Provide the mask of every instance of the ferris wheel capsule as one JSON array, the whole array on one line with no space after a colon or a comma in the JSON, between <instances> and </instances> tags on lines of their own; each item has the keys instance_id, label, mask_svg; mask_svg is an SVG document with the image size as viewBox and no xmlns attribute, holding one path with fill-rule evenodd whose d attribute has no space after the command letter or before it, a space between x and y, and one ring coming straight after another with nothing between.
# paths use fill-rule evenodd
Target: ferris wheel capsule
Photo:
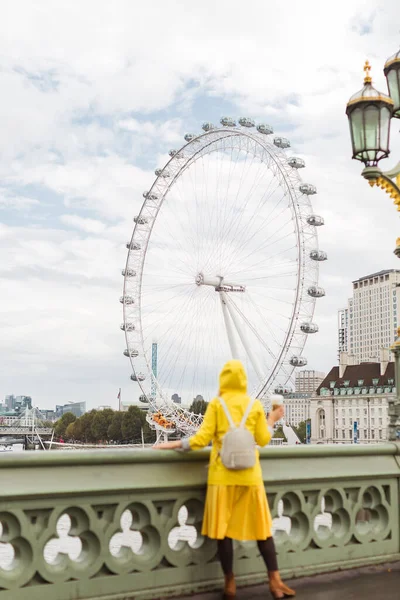
<instances>
[{"instance_id":1,"label":"ferris wheel capsule","mask_svg":"<svg viewBox=\"0 0 400 600\"><path fill-rule=\"evenodd\" d=\"M137 373L132 373L130 377L132 381L139 382L141 382L145 380L146 378L145 374L141 373L135 374Z\"/></svg>"},{"instance_id":2,"label":"ferris wheel capsule","mask_svg":"<svg viewBox=\"0 0 400 600\"><path fill-rule=\"evenodd\" d=\"M255 126L255 122L253 119L245 117L241 117L240 119L239 117L239 124L243 127L251 128Z\"/></svg>"},{"instance_id":3,"label":"ferris wheel capsule","mask_svg":"<svg viewBox=\"0 0 400 600\"><path fill-rule=\"evenodd\" d=\"M185 134L184 138L186 142L189 142L193 140L197 137L195 134L191 133L186 133L188 134Z\"/></svg>"},{"instance_id":4,"label":"ferris wheel capsule","mask_svg":"<svg viewBox=\"0 0 400 600\"><path fill-rule=\"evenodd\" d=\"M131 332L135 331L135 325L131 322L125 322L120 325L120 328L122 331Z\"/></svg>"},{"instance_id":5,"label":"ferris wheel capsule","mask_svg":"<svg viewBox=\"0 0 400 600\"><path fill-rule=\"evenodd\" d=\"M147 191L143 192L143 197L146 199L152 200L156 200L159 198L158 194L157 194L153 192L152 192Z\"/></svg>"},{"instance_id":6,"label":"ferris wheel capsule","mask_svg":"<svg viewBox=\"0 0 400 600\"><path fill-rule=\"evenodd\" d=\"M124 295L120 297L120 302L125 305L131 305L135 303L135 301L133 297L129 295Z\"/></svg>"},{"instance_id":7,"label":"ferris wheel capsule","mask_svg":"<svg viewBox=\"0 0 400 600\"><path fill-rule=\"evenodd\" d=\"M302 356L292 356L289 362L294 367L301 367L306 366L308 362L306 358Z\"/></svg>"},{"instance_id":8,"label":"ferris wheel capsule","mask_svg":"<svg viewBox=\"0 0 400 600\"><path fill-rule=\"evenodd\" d=\"M257 131L262 134L267 135L273 134L274 132L273 127L267 124L261 123L257 125Z\"/></svg>"},{"instance_id":9,"label":"ferris wheel capsule","mask_svg":"<svg viewBox=\"0 0 400 600\"><path fill-rule=\"evenodd\" d=\"M292 157L288 159L288 164L293 168L299 169L300 168L304 168L305 166L305 162L303 159L295 157Z\"/></svg>"},{"instance_id":10,"label":"ferris wheel capsule","mask_svg":"<svg viewBox=\"0 0 400 600\"><path fill-rule=\"evenodd\" d=\"M220 123L225 127L235 127L236 125L236 120L230 117L225 116L220 119Z\"/></svg>"},{"instance_id":11,"label":"ferris wheel capsule","mask_svg":"<svg viewBox=\"0 0 400 600\"><path fill-rule=\"evenodd\" d=\"M307 223L312 226L323 226L324 224L324 220L322 216L312 214L307 217Z\"/></svg>"},{"instance_id":12,"label":"ferris wheel capsule","mask_svg":"<svg viewBox=\"0 0 400 600\"><path fill-rule=\"evenodd\" d=\"M301 323L300 328L303 333L310 334L316 333L320 330L317 324L310 322L305 322Z\"/></svg>"},{"instance_id":13,"label":"ferris wheel capsule","mask_svg":"<svg viewBox=\"0 0 400 600\"><path fill-rule=\"evenodd\" d=\"M139 397L139 401L143 403L149 403L149 400L146 395L142 394Z\"/></svg>"},{"instance_id":14,"label":"ferris wheel capsule","mask_svg":"<svg viewBox=\"0 0 400 600\"><path fill-rule=\"evenodd\" d=\"M317 298L324 297L325 295L325 290L321 287L314 286L310 286L307 291L308 295L312 297Z\"/></svg>"},{"instance_id":15,"label":"ferris wheel capsule","mask_svg":"<svg viewBox=\"0 0 400 600\"><path fill-rule=\"evenodd\" d=\"M155 175L158 177L164 178L168 178L171 176L169 172L163 168L159 168L155 170Z\"/></svg>"},{"instance_id":16,"label":"ferris wheel capsule","mask_svg":"<svg viewBox=\"0 0 400 600\"><path fill-rule=\"evenodd\" d=\"M141 249L141 244L137 242L132 241L126 243L126 248L129 250L136 251Z\"/></svg>"},{"instance_id":17,"label":"ferris wheel capsule","mask_svg":"<svg viewBox=\"0 0 400 600\"><path fill-rule=\"evenodd\" d=\"M206 132L210 131L216 127L210 122L204 122L202 126L202 129Z\"/></svg>"},{"instance_id":18,"label":"ferris wheel capsule","mask_svg":"<svg viewBox=\"0 0 400 600\"><path fill-rule=\"evenodd\" d=\"M125 357L138 357L139 355L139 354L138 350L134 349L125 349L123 353Z\"/></svg>"},{"instance_id":19,"label":"ferris wheel capsule","mask_svg":"<svg viewBox=\"0 0 400 600\"><path fill-rule=\"evenodd\" d=\"M323 251L319 250L312 250L309 255L312 260L321 262L327 260L327 253Z\"/></svg>"},{"instance_id":20,"label":"ferris wheel capsule","mask_svg":"<svg viewBox=\"0 0 400 600\"><path fill-rule=\"evenodd\" d=\"M127 269L123 269L121 272L122 276L127 277L135 277L136 275L136 271L133 269L129 268Z\"/></svg>"},{"instance_id":21,"label":"ferris wheel capsule","mask_svg":"<svg viewBox=\"0 0 400 600\"><path fill-rule=\"evenodd\" d=\"M182 159L184 158L184 154L183 153L178 151L179 150L171 149L169 152L169 156L172 157L174 157L176 159Z\"/></svg>"},{"instance_id":22,"label":"ferris wheel capsule","mask_svg":"<svg viewBox=\"0 0 400 600\"><path fill-rule=\"evenodd\" d=\"M135 216L134 219L133 219L136 224L143 225L148 224L149 221L148 220L146 217L139 215L140 216Z\"/></svg>"},{"instance_id":23,"label":"ferris wheel capsule","mask_svg":"<svg viewBox=\"0 0 400 600\"><path fill-rule=\"evenodd\" d=\"M299 191L304 194L307 195L313 195L317 193L317 190L315 185L304 183L299 186Z\"/></svg>"},{"instance_id":24,"label":"ferris wheel capsule","mask_svg":"<svg viewBox=\"0 0 400 600\"><path fill-rule=\"evenodd\" d=\"M290 142L287 138L281 137L275 137L273 141L274 145L278 147L278 148L285 149L290 147Z\"/></svg>"}]
</instances>

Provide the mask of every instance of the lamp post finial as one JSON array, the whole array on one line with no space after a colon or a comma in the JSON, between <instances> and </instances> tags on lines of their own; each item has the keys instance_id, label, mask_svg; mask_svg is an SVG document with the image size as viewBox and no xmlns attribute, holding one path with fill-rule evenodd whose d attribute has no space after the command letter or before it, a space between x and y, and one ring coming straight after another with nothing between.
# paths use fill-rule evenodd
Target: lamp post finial
<instances>
[{"instance_id":1,"label":"lamp post finial","mask_svg":"<svg viewBox=\"0 0 400 600\"><path fill-rule=\"evenodd\" d=\"M372 81L371 74L370 76L371 66L368 60L366 60L364 67L365 76L364 81L364 83L371 83Z\"/></svg>"}]
</instances>

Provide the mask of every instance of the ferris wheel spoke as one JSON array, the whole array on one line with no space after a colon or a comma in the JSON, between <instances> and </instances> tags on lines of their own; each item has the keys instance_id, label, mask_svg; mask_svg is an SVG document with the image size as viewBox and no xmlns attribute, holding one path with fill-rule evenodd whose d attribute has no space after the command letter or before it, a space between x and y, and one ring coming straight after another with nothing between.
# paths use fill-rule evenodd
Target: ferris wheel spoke
<instances>
[{"instance_id":1,"label":"ferris wheel spoke","mask_svg":"<svg viewBox=\"0 0 400 600\"><path fill-rule=\"evenodd\" d=\"M262 164L260 164L254 180L250 189L244 198L241 202L241 209L232 214L231 220L226 227L226 237L223 238L225 242L227 236L234 240L237 239L241 241L242 244L246 238L246 231L250 229L253 223L252 217L249 221L244 223L243 214L245 214L253 196L252 194L255 189L257 189L259 182L260 173L262 168ZM260 202L261 204L266 194L265 193ZM258 212L258 206L253 212ZM242 227L242 230L239 235L240 227Z\"/></svg>"},{"instance_id":2,"label":"ferris wheel spoke","mask_svg":"<svg viewBox=\"0 0 400 600\"><path fill-rule=\"evenodd\" d=\"M243 219L243 215L246 211L250 203L253 196L253 192L260 186L261 180L263 174L260 175L262 164L261 164L250 189L241 203L242 211L234 215L234 218L227 229L233 239L238 238L244 240L247 236L246 232L250 230L256 219L259 219L261 207L265 206L270 198L274 195L279 187L279 183L272 178L269 179L268 185L261 197L256 207L252 210L252 214L249 220Z\"/></svg>"},{"instance_id":3,"label":"ferris wheel spoke","mask_svg":"<svg viewBox=\"0 0 400 600\"><path fill-rule=\"evenodd\" d=\"M289 223L289 221L282 225L280 229L274 231L266 240L264 239L260 246L256 247L253 253L251 253L241 259L244 261L249 258L255 256L260 256L261 252L265 250L271 246L276 244L276 241L270 241L285 228L286 228ZM228 266L228 270L237 260L240 250L240 249L234 253ZM280 243L287 239L290 239L293 235L292 231L279 239ZM263 258L262 262L267 259Z\"/></svg>"}]
</instances>

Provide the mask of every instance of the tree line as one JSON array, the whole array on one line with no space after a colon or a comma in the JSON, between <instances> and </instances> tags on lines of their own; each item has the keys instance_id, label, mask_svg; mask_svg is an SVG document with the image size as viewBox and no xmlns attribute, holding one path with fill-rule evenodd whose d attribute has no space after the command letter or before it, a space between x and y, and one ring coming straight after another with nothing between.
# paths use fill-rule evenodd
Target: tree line
<instances>
[{"instance_id":1,"label":"tree line","mask_svg":"<svg viewBox=\"0 0 400 600\"><path fill-rule=\"evenodd\" d=\"M67 441L87 443L142 443L142 431L144 443L154 443L156 439L156 435L147 422L144 411L135 406L130 406L126 412L115 411L111 409L98 410L94 409L78 418L71 412L67 412L55 423L54 427L55 437Z\"/></svg>"}]
</instances>

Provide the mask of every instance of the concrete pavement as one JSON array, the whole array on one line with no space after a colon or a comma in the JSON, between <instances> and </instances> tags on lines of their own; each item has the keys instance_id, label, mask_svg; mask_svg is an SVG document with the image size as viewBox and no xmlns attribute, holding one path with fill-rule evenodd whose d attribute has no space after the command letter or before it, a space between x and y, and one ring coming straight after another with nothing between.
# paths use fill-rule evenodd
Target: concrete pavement
<instances>
[{"instance_id":1,"label":"concrete pavement","mask_svg":"<svg viewBox=\"0 0 400 600\"><path fill-rule=\"evenodd\" d=\"M384 566L363 568L289 581L286 582L297 591L296 600L400 600L400 563L393 563ZM238 589L237 600L266 600L271 598L268 587L266 585ZM221 600L221 593L216 592L186 597L182 600Z\"/></svg>"}]
</instances>

